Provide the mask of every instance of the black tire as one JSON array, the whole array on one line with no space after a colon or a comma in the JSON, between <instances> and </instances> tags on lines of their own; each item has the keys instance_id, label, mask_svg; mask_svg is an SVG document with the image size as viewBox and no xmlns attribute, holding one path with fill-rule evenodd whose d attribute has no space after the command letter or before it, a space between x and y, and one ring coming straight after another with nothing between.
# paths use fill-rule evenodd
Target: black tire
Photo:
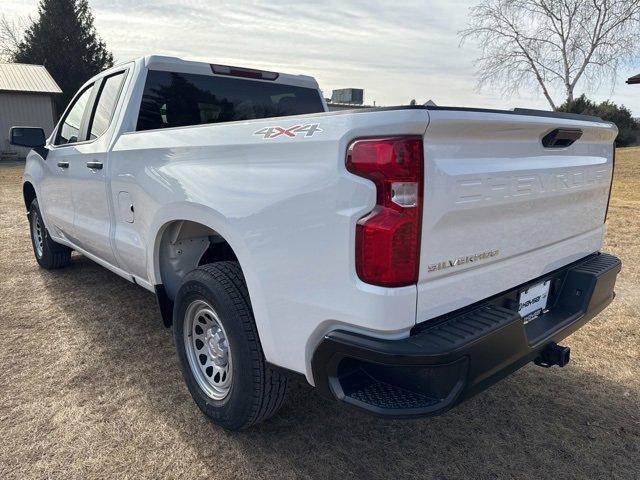
<instances>
[{"instance_id":1,"label":"black tire","mask_svg":"<svg viewBox=\"0 0 640 480\"><path fill-rule=\"evenodd\" d=\"M37 199L34 199L31 203L28 216L32 243L34 254L39 265L48 270L61 268L66 266L70 263L72 250L68 247L57 243L52 240L43 222Z\"/></svg>"},{"instance_id":2,"label":"black tire","mask_svg":"<svg viewBox=\"0 0 640 480\"><path fill-rule=\"evenodd\" d=\"M229 430L245 429L274 415L284 402L287 388L287 378L267 365L260 343L243 274L237 262L225 261L200 266L186 275L176 296L173 314L173 332L184 379L193 398L203 413L215 423ZM206 394L196 380L187 356L184 333L185 327L185 316L190 305L203 300L214 309L227 337L231 360L231 384L224 398L217 400Z\"/></svg>"}]
</instances>

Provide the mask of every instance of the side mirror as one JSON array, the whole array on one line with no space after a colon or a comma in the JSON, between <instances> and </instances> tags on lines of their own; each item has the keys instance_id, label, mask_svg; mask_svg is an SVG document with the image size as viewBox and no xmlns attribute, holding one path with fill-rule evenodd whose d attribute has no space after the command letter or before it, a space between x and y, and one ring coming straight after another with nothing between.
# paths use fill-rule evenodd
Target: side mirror
<instances>
[{"instance_id":1,"label":"side mirror","mask_svg":"<svg viewBox=\"0 0 640 480\"><path fill-rule=\"evenodd\" d=\"M44 131L42 128L32 127L12 127L10 130L10 145L25 147L35 149L44 147L46 143L46 139Z\"/></svg>"}]
</instances>

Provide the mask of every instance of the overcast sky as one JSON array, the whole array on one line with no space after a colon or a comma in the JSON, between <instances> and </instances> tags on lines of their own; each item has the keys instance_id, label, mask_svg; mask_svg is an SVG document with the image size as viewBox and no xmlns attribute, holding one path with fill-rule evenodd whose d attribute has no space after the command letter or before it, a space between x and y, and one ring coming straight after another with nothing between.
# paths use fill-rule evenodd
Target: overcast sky
<instances>
[{"instance_id":1,"label":"overcast sky","mask_svg":"<svg viewBox=\"0 0 640 480\"><path fill-rule=\"evenodd\" d=\"M327 97L334 88L353 87L365 89L365 103L383 105L407 103L414 97L420 104L432 98L437 104L497 108L527 107L549 108L540 92L529 90L510 98L502 98L498 91L477 91L474 60L479 54L472 42L459 46L457 32L465 26L468 10L477 0L449 0L381 1L367 0L296 2L269 0L263 2L198 0L90 0L98 31L119 62L151 53L157 53L210 62L260 68L291 73L303 73L315 76ZM597 100L609 99L628 106L636 116L640 116L640 85L630 86L624 83L625 78L640 72L639 66L637 71L623 71L613 94L609 85L589 94ZM1 0L3 13L9 16L36 16L38 0Z\"/></svg>"}]
</instances>

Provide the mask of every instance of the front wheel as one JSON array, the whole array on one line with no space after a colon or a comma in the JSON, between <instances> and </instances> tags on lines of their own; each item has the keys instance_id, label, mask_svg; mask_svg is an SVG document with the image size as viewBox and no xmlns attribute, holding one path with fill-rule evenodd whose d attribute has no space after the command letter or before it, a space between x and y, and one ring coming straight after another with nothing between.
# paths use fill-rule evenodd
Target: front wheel
<instances>
[{"instance_id":1,"label":"front wheel","mask_svg":"<svg viewBox=\"0 0 640 480\"><path fill-rule=\"evenodd\" d=\"M174 306L173 329L176 346L184 377L190 392L200 409L214 422L229 430L240 430L269 418L281 407L285 397L287 386L287 378L268 366L261 347L243 275L238 263L225 261L201 266L186 275L177 293Z\"/></svg>"},{"instance_id":2,"label":"front wheel","mask_svg":"<svg viewBox=\"0 0 640 480\"><path fill-rule=\"evenodd\" d=\"M37 261L40 266L46 269L55 269L64 267L70 263L71 255L71 248L57 243L51 239L42 219L37 199L34 199L31 203L28 216L29 218L32 244L35 256Z\"/></svg>"}]
</instances>

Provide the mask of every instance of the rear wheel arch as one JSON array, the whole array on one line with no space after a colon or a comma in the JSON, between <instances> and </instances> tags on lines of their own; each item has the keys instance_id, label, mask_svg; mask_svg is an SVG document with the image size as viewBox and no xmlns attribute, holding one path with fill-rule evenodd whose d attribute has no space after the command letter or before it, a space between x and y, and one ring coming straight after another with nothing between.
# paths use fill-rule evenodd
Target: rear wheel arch
<instances>
[{"instance_id":1,"label":"rear wheel arch","mask_svg":"<svg viewBox=\"0 0 640 480\"><path fill-rule=\"evenodd\" d=\"M243 234L225 221L225 218L213 210L203 208L197 205L189 205L188 212L192 214L187 217L180 215L169 216L167 210L154 222L151 231L156 233L150 237L148 252L149 277L154 286L163 321L166 326L171 326L173 322L174 299L185 275L199 266L226 261L237 262L244 277L261 343L268 361L277 344L270 325L267 304L263 292L262 279L252 254L245 243ZM169 261L179 245L174 242L182 240L184 245L190 246L186 251L189 261ZM184 205L171 208L176 211L184 211ZM199 244L197 239L204 239L204 245ZM190 251L197 247L197 252ZM180 255L185 255L184 248Z\"/></svg>"},{"instance_id":2,"label":"rear wheel arch","mask_svg":"<svg viewBox=\"0 0 640 480\"><path fill-rule=\"evenodd\" d=\"M154 252L154 266L156 282L156 290L165 325L169 326L171 322L170 310L174 299L183 278L190 272L199 266L220 261L239 261L235 251L229 242L213 228L197 221L187 220L173 220L164 224L160 229L156 237Z\"/></svg>"}]
</instances>

